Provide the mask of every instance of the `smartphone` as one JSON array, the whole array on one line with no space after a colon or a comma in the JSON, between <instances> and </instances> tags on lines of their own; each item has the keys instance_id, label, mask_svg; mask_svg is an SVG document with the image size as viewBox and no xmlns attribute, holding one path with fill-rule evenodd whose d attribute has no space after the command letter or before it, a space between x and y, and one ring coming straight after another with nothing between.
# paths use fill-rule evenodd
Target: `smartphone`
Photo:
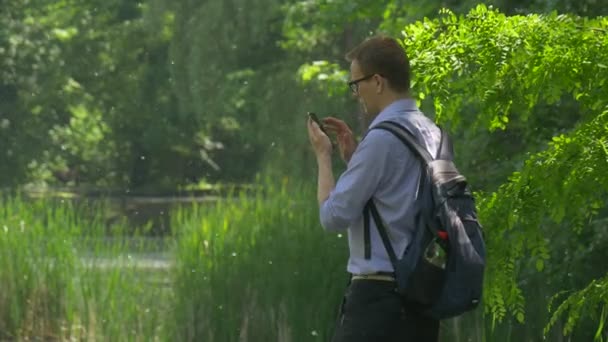
<instances>
[{"instance_id":1,"label":"smartphone","mask_svg":"<svg viewBox=\"0 0 608 342\"><path fill-rule=\"evenodd\" d=\"M315 122L317 123L317 124L323 132L324 133L329 136L324 127L322 123L319 119L316 114L312 112L308 112L308 116Z\"/></svg>"}]
</instances>

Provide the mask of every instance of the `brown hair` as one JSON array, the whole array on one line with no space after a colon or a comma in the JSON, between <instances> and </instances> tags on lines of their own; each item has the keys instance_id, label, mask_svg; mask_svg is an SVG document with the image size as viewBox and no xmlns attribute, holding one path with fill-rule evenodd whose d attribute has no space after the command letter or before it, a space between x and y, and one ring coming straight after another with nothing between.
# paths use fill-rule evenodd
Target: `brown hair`
<instances>
[{"instance_id":1,"label":"brown hair","mask_svg":"<svg viewBox=\"0 0 608 342\"><path fill-rule=\"evenodd\" d=\"M346 60L350 62L356 60L360 67L364 75L378 74L387 79L391 87L396 91L408 91L410 87L410 67L409 60L404 49L396 39L384 36L376 36L367 39L345 55Z\"/></svg>"}]
</instances>

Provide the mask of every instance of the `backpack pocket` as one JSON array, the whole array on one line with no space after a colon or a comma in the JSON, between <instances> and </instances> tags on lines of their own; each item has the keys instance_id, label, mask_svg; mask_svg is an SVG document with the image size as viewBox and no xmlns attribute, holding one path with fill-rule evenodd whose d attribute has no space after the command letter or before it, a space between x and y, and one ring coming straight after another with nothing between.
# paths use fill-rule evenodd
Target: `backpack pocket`
<instances>
[{"instance_id":1,"label":"backpack pocket","mask_svg":"<svg viewBox=\"0 0 608 342\"><path fill-rule=\"evenodd\" d=\"M433 264L423 257L419 259L415 269L411 275L406 288L402 295L406 301L415 303L422 306L428 307L432 306L439 297L443 288L445 280L445 269Z\"/></svg>"}]
</instances>

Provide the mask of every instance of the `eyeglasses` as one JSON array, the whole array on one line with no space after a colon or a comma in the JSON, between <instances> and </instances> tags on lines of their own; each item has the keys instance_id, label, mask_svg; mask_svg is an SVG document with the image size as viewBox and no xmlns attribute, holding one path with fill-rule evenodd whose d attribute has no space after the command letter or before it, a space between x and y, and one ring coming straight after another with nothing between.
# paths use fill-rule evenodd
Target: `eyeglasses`
<instances>
[{"instance_id":1,"label":"eyeglasses","mask_svg":"<svg viewBox=\"0 0 608 342\"><path fill-rule=\"evenodd\" d=\"M372 75L365 76L361 78L354 80L350 81L347 83L349 87L353 94L357 94L358 92L359 87L358 83L365 80L372 78L375 74L370 74Z\"/></svg>"}]
</instances>

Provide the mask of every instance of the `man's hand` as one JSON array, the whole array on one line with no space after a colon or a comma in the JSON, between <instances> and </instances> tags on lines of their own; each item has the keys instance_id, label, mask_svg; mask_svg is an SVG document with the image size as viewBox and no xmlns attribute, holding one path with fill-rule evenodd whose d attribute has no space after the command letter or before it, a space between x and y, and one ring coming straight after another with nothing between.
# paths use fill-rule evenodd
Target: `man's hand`
<instances>
[{"instance_id":1,"label":"man's hand","mask_svg":"<svg viewBox=\"0 0 608 342\"><path fill-rule=\"evenodd\" d=\"M332 152L332 145L330 139L320 128L313 120L309 118L307 123L309 139L317 157L318 160L321 157L330 157Z\"/></svg>"},{"instance_id":2,"label":"man's hand","mask_svg":"<svg viewBox=\"0 0 608 342\"><path fill-rule=\"evenodd\" d=\"M339 119L331 117L326 118L322 119L325 129L329 132L336 134L339 151L341 156L343 160L347 163L349 162L357 146L357 144L353 135L352 131L347 124L343 121Z\"/></svg>"},{"instance_id":3,"label":"man's hand","mask_svg":"<svg viewBox=\"0 0 608 342\"><path fill-rule=\"evenodd\" d=\"M320 128L318 124L309 118L307 122L309 138L315 152L317 158L318 168L318 180L317 197L319 206L322 206L329 196L330 193L335 186L334 176L332 170L332 161L331 157L332 149L332 145L329 138Z\"/></svg>"}]
</instances>

